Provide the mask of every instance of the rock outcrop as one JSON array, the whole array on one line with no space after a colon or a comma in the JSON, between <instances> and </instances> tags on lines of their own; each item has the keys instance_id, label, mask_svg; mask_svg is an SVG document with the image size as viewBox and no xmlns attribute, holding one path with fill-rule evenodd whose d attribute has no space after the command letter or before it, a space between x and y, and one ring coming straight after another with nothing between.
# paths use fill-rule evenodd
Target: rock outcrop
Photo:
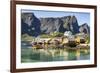
<instances>
[{"instance_id":1,"label":"rock outcrop","mask_svg":"<svg viewBox=\"0 0 100 73\"><path fill-rule=\"evenodd\" d=\"M27 34L31 36L37 36L44 33L47 34L54 32L60 32L64 33L66 31L70 31L73 33L71 34L76 34L80 32L83 32L87 34L90 32L89 26L85 23L83 25L79 26L77 18L75 16L71 16L57 17L52 17L42 18L38 18L33 14L35 13L22 13L21 16L21 30L22 34Z\"/></svg>"},{"instance_id":2,"label":"rock outcrop","mask_svg":"<svg viewBox=\"0 0 100 73\"><path fill-rule=\"evenodd\" d=\"M40 20L32 13L22 13L21 16L21 30L22 34L25 34L26 33L31 36L37 36L41 34L40 26L41 26Z\"/></svg>"},{"instance_id":3,"label":"rock outcrop","mask_svg":"<svg viewBox=\"0 0 100 73\"><path fill-rule=\"evenodd\" d=\"M90 34L90 28L87 23L85 23L81 25L79 29L79 30L81 33Z\"/></svg>"}]
</instances>

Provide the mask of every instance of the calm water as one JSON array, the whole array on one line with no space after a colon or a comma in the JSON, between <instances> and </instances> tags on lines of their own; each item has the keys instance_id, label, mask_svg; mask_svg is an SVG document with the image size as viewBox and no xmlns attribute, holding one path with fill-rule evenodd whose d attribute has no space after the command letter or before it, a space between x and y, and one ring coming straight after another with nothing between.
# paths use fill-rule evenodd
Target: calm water
<instances>
[{"instance_id":1,"label":"calm water","mask_svg":"<svg viewBox=\"0 0 100 73\"><path fill-rule=\"evenodd\" d=\"M90 59L90 52L89 48L87 49L83 48L79 49L75 49L63 48L54 48L50 47L43 49L33 49L33 47L29 45L22 45L21 48L22 46L21 53L21 62L27 62L25 63L32 62L42 62L57 61L65 61L80 60L86 60Z\"/></svg>"}]
</instances>

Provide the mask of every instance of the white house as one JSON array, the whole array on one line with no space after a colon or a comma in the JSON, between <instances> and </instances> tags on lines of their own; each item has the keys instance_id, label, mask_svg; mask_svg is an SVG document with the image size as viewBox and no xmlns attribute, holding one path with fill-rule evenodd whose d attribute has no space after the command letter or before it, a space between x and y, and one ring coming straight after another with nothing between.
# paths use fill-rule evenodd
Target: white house
<instances>
[{"instance_id":1,"label":"white house","mask_svg":"<svg viewBox=\"0 0 100 73\"><path fill-rule=\"evenodd\" d=\"M72 37L72 32L70 31L65 31L64 36L70 37L71 35Z\"/></svg>"}]
</instances>

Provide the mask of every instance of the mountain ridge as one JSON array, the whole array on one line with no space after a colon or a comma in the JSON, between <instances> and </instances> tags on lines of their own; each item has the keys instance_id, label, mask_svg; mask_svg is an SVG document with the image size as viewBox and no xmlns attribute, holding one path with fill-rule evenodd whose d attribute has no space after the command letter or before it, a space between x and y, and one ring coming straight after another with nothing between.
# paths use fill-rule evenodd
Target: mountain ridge
<instances>
[{"instance_id":1,"label":"mountain ridge","mask_svg":"<svg viewBox=\"0 0 100 73\"><path fill-rule=\"evenodd\" d=\"M66 31L70 31L73 33L71 34L76 34L81 32L82 34L82 32L88 34L90 33L90 28L87 23L84 23L80 26L79 26L77 18L74 16L70 16L56 17L50 17L42 18L38 18L33 14L35 13L22 13L21 16L21 28L22 34L28 33L26 34L33 36L37 36L41 34L41 33L48 34L52 33L53 32L60 32L64 33Z\"/></svg>"}]
</instances>

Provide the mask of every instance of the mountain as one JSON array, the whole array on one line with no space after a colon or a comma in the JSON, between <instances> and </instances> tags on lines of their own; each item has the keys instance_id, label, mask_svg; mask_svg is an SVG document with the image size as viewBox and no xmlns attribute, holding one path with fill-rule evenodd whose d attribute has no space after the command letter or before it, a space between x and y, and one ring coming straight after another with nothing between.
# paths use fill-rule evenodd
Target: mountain
<instances>
[{"instance_id":1,"label":"mountain","mask_svg":"<svg viewBox=\"0 0 100 73\"><path fill-rule=\"evenodd\" d=\"M40 18L41 24L41 31L44 33L48 33L56 31L57 32L63 32L64 33L66 31L70 31L74 34L79 33L79 28L77 20L75 16L64 16L66 17L52 18Z\"/></svg>"},{"instance_id":2,"label":"mountain","mask_svg":"<svg viewBox=\"0 0 100 73\"><path fill-rule=\"evenodd\" d=\"M81 33L90 34L90 28L87 23L85 23L81 25L79 29L79 30Z\"/></svg>"},{"instance_id":3,"label":"mountain","mask_svg":"<svg viewBox=\"0 0 100 73\"><path fill-rule=\"evenodd\" d=\"M66 31L70 31L73 33L71 34L76 34L80 32L85 32L86 34L89 30L88 29L90 28L85 25L87 24L83 24L83 26L79 26L78 23L78 21L76 17L74 16L70 16L56 17L50 17L42 18L38 18L33 14L35 13L22 13L21 16L21 30L22 34L26 34L25 33L32 36L37 36L41 34L41 33L44 34L42 33L48 34L54 32L60 32L64 33Z\"/></svg>"},{"instance_id":4,"label":"mountain","mask_svg":"<svg viewBox=\"0 0 100 73\"><path fill-rule=\"evenodd\" d=\"M40 28L41 24L39 19L32 13L22 13L21 16L21 33L24 34L26 33L31 36L36 36L40 35L41 31Z\"/></svg>"},{"instance_id":5,"label":"mountain","mask_svg":"<svg viewBox=\"0 0 100 73\"><path fill-rule=\"evenodd\" d=\"M43 33L47 33L56 32L54 31L59 32L64 32L65 30L63 26L63 21L59 18L40 18L41 24L41 32Z\"/></svg>"}]
</instances>

